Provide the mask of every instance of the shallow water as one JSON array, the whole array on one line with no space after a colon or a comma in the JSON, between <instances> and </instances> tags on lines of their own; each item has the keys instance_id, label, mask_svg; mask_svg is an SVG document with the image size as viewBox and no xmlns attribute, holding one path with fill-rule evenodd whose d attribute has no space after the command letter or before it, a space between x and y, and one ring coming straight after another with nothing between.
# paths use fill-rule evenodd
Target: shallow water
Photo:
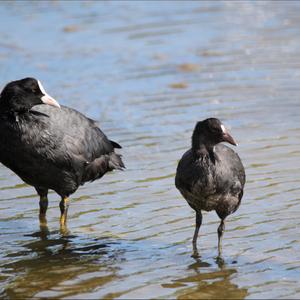
<instances>
[{"instance_id":1,"label":"shallow water","mask_svg":"<svg viewBox=\"0 0 300 300\"><path fill-rule=\"evenodd\" d=\"M299 194L300 138L300 84L300 2L123 2L15 2L0 3L0 81L2 86L8 81L32 75L40 79L49 93L63 104L74 107L100 122L101 127L111 138L123 145L122 153L127 167L126 171L108 174L101 180L81 187L72 197L69 213L68 232L59 232L58 196L50 193L50 206L48 210L48 226L38 226L38 200L33 188L24 184L9 170L0 165L0 296L6 298L44 297L67 298L300 298L300 198ZM174 177L178 159L190 144L190 138L195 122L210 116L219 117L229 128L239 144L238 151L246 167L247 183L242 204L237 212L228 218L224 237L223 260L217 260L217 228L219 221L214 213L205 213L198 244L201 257L197 260L191 258L191 240L194 228L194 214L174 186Z\"/></svg>"}]
</instances>

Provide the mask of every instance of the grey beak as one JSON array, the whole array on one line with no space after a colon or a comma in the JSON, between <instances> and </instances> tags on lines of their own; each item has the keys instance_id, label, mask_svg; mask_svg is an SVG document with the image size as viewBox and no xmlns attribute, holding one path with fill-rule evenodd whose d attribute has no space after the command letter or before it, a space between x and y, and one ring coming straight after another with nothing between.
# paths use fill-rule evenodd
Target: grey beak
<instances>
[{"instance_id":1,"label":"grey beak","mask_svg":"<svg viewBox=\"0 0 300 300\"><path fill-rule=\"evenodd\" d=\"M228 131L222 123L221 127L223 132L223 141L226 142L227 142L235 146L237 146L238 145L233 138L229 133Z\"/></svg>"},{"instance_id":2,"label":"grey beak","mask_svg":"<svg viewBox=\"0 0 300 300\"><path fill-rule=\"evenodd\" d=\"M227 132L223 134L223 139L224 141L229 143L235 146L236 146L238 145L233 138L228 132Z\"/></svg>"}]
</instances>

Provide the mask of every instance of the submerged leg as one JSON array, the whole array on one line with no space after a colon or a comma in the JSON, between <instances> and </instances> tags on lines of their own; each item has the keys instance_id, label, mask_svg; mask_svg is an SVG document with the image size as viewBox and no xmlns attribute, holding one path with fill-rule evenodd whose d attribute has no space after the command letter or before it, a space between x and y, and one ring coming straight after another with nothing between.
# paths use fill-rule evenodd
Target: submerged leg
<instances>
[{"instance_id":1,"label":"submerged leg","mask_svg":"<svg viewBox=\"0 0 300 300\"><path fill-rule=\"evenodd\" d=\"M192 242L193 246L193 257L197 257L199 256L197 246L197 240L200 227L202 223L202 217L201 210L200 212L196 212L196 221L194 234Z\"/></svg>"},{"instance_id":2,"label":"submerged leg","mask_svg":"<svg viewBox=\"0 0 300 300\"><path fill-rule=\"evenodd\" d=\"M218 228L218 254L219 258L221 256L222 248L222 241L223 233L225 229L225 219L221 219L221 222Z\"/></svg>"},{"instance_id":3,"label":"submerged leg","mask_svg":"<svg viewBox=\"0 0 300 300\"><path fill-rule=\"evenodd\" d=\"M60 219L60 223L61 225L65 225L66 223L67 217L67 213L69 205L69 201L67 197L62 197L62 201L61 199L59 206L60 204L61 215Z\"/></svg>"},{"instance_id":4,"label":"submerged leg","mask_svg":"<svg viewBox=\"0 0 300 300\"><path fill-rule=\"evenodd\" d=\"M44 221L46 217L46 214L48 206L48 196L47 198L48 191L47 189L37 188L36 186L37 193L38 193L40 197L39 206L40 209L39 213L39 217L41 221Z\"/></svg>"},{"instance_id":5,"label":"submerged leg","mask_svg":"<svg viewBox=\"0 0 300 300\"><path fill-rule=\"evenodd\" d=\"M48 200L47 196L40 196L39 207L40 205L40 217L46 217L46 213L48 206Z\"/></svg>"}]
</instances>

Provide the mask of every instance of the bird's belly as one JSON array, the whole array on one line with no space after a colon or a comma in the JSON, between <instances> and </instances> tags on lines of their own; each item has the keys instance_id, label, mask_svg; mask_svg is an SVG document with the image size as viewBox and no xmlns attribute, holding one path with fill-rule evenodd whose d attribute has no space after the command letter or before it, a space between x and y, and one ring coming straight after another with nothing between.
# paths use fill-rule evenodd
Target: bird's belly
<instances>
[{"instance_id":1,"label":"bird's belly","mask_svg":"<svg viewBox=\"0 0 300 300\"><path fill-rule=\"evenodd\" d=\"M238 208L240 201L238 195L234 195L230 193L216 193L218 192L205 193L199 189L199 191L195 190L190 191L180 190L181 193L191 207L197 211L203 210L208 211L216 210L218 212L228 215L234 212Z\"/></svg>"},{"instance_id":2,"label":"bird's belly","mask_svg":"<svg viewBox=\"0 0 300 300\"><path fill-rule=\"evenodd\" d=\"M77 189L78 185L75 178L72 173L57 167L54 163L49 162L42 157L37 156L33 156L25 152L21 153L7 153L1 157L1 163L18 175L24 182L30 185L37 187L41 187L54 190L61 195L71 194Z\"/></svg>"},{"instance_id":3,"label":"bird's belly","mask_svg":"<svg viewBox=\"0 0 300 300\"><path fill-rule=\"evenodd\" d=\"M207 196L202 193L196 193L193 191L181 191L181 193L191 207L198 211L203 210L208 211L215 210L222 197L222 195L212 194L214 195L208 196Z\"/></svg>"}]
</instances>

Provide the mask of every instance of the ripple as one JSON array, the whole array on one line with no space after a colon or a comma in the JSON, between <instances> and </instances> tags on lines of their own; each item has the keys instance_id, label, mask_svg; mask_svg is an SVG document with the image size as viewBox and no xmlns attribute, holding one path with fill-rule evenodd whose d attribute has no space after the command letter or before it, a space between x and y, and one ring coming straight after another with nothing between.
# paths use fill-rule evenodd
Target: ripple
<instances>
[{"instance_id":1,"label":"ripple","mask_svg":"<svg viewBox=\"0 0 300 300\"><path fill-rule=\"evenodd\" d=\"M68 234L59 228L59 197L54 192L49 193L48 228L38 227L38 199L33 188L24 184L4 166L0 166L0 204L1 248L0 297L5 298L150 298L174 299L217 298L299 298L298 276L300 266L299 219L300 206L299 191L299 78L299 4L294 2L289 5L245 1L237 4L209 2L163 3L159 6L153 2L92 2L79 3L70 7L63 2L53 2L30 5L1 5L0 12L4 36L0 56L2 67L2 83L34 73L47 83L52 94L67 105L75 107L98 121L104 133L124 146L120 151L128 168L123 172L113 172L104 176L101 180L82 186L70 199ZM193 212L173 184L178 160L189 147L192 131L197 121L212 116L219 117L230 129L241 145L236 149L246 166L247 180L244 196L239 210L227 218L224 239L223 260L217 260L217 229L219 220L215 213L204 213L198 244L201 257L196 261L191 256L195 217Z\"/></svg>"}]
</instances>

